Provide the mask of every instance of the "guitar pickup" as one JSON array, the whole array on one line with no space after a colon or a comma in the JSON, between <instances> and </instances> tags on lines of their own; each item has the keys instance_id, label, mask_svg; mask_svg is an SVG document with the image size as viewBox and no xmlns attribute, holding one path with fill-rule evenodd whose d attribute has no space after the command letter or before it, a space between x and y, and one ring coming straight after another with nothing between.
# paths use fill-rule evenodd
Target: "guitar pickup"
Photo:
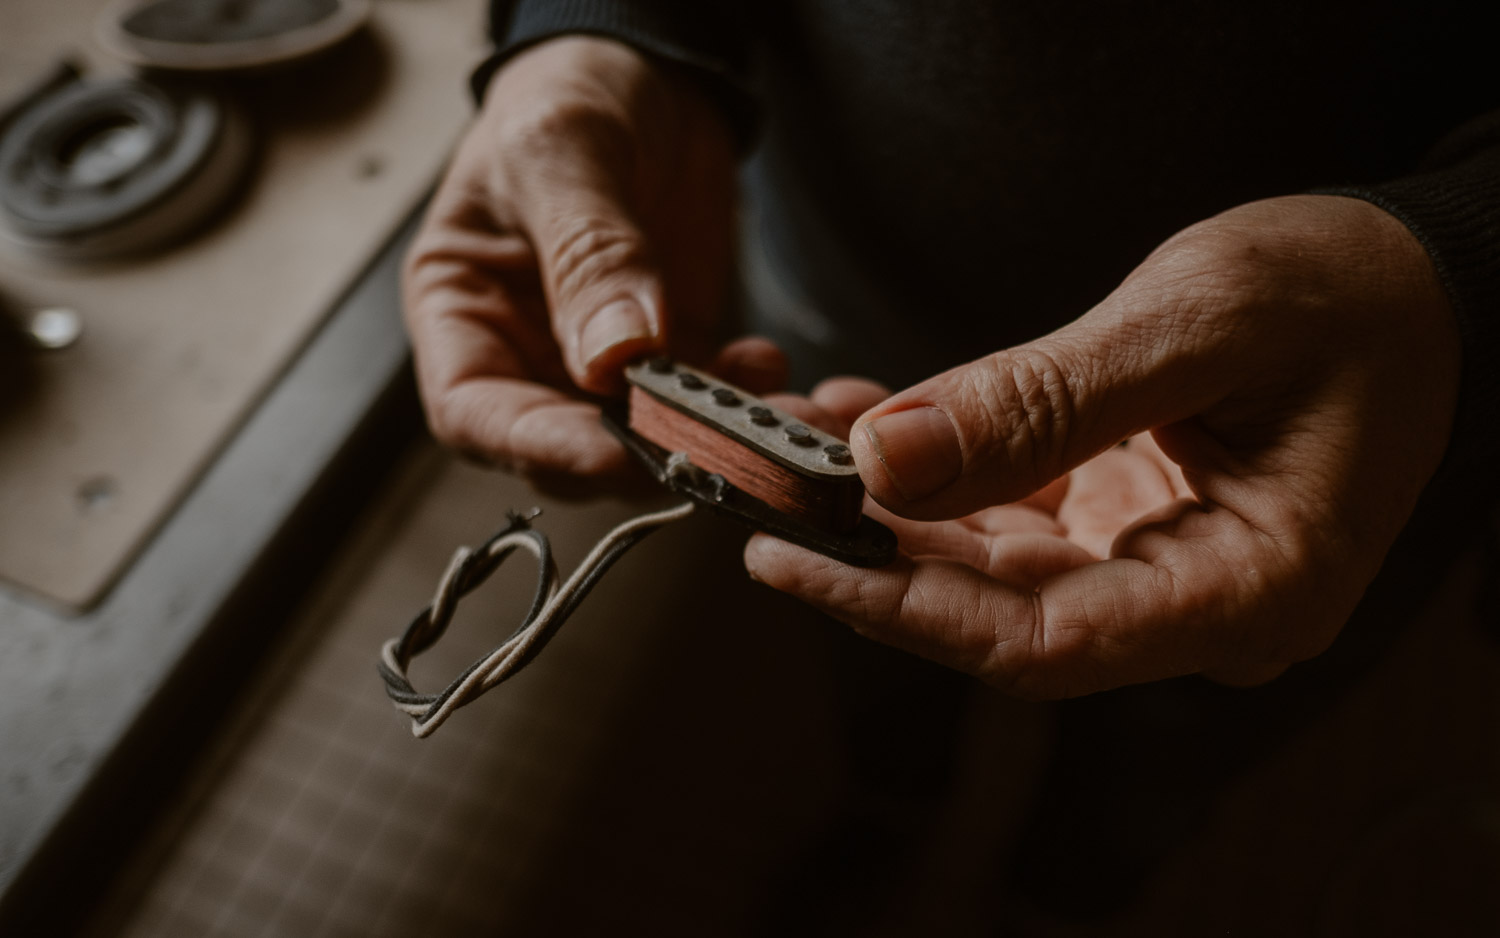
<instances>
[{"instance_id":1,"label":"guitar pickup","mask_svg":"<svg viewBox=\"0 0 1500 938\"><path fill-rule=\"evenodd\" d=\"M889 529L862 514L864 487L846 443L807 425L758 398L703 371L659 356L635 363L624 369L629 386L628 413L606 410L606 423L665 485L747 525L858 566L880 566L895 559L897 539Z\"/></svg>"}]
</instances>

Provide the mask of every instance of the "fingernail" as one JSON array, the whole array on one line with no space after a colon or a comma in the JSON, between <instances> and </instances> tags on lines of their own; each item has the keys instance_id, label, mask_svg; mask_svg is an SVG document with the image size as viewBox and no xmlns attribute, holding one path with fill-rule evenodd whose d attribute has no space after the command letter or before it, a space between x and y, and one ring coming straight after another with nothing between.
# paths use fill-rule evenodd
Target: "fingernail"
<instances>
[{"instance_id":1,"label":"fingernail","mask_svg":"<svg viewBox=\"0 0 1500 938\"><path fill-rule=\"evenodd\" d=\"M955 481L962 471L963 458L956 430L948 416L941 410L928 406L899 411L875 419L864 424L863 430L888 479L905 500L914 501L935 493Z\"/></svg>"},{"instance_id":2,"label":"fingernail","mask_svg":"<svg viewBox=\"0 0 1500 938\"><path fill-rule=\"evenodd\" d=\"M580 359L585 369L610 350L626 343L652 339L652 332L647 314L634 299L620 299L612 302L599 309L586 323L581 334L579 346Z\"/></svg>"}]
</instances>

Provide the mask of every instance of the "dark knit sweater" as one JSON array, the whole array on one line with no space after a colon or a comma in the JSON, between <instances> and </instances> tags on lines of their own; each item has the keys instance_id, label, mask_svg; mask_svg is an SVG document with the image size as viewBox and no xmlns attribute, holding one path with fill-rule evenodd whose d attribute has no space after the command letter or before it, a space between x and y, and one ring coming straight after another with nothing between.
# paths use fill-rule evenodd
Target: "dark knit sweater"
<instances>
[{"instance_id":1,"label":"dark knit sweater","mask_svg":"<svg viewBox=\"0 0 1500 938\"><path fill-rule=\"evenodd\" d=\"M1413 230L1434 257L1462 324L1465 352L1461 458L1486 467L1499 454L1500 379L1492 363L1500 346L1500 119L1485 116L1500 107L1480 4L1394 0L1229 4L944 0L763 0L753 3L676 0L495 0L493 14L499 53L475 78L479 86L508 54L550 36L574 31L609 35L702 71L727 102L760 104L753 182L780 266L865 355L835 354L833 364L904 384L950 364L1051 331L1096 303L1161 240L1194 221L1251 199L1318 189L1363 197L1393 213ZM741 128L750 126L747 107L731 109Z\"/></svg>"},{"instance_id":2,"label":"dark knit sweater","mask_svg":"<svg viewBox=\"0 0 1500 938\"><path fill-rule=\"evenodd\" d=\"M1482 5L1450 0L1418 5L1407 0L1271 0L1255 4L1068 2L1064 0L757 0L491 0L497 54L474 75L477 92L507 56L554 35L584 32L614 37L700 72L754 148L747 176L763 238L779 269L839 329L824 350L826 370L868 374L898 386L1059 327L1098 302L1155 246L1180 228L1251 199L1311 191L1357 195L1405 222L1432 254L1459 320L1464 352L1460 412L1430 514L1460 514L1478 528L1494 504L1495 463L1500 451L1500 97ZM1446 519L1433 519L1442 541L1461 532Z\"/></svg>"},{"instance_id":3,"label":"dark knit sweater","mask_svg":"<svg viewBox=\"0 0 1500 938\"><path fill-rule=\"evenodd\" d=\"M550 36L577 31L611 36L699 71L755 145L747 174L763 236L780 270L841 332L826 350L830 370L859 371L901 386L948 366L1053 330L1099 302L1156 244L1185 226L1248 200L1317 190L1361 197L1389 211L1412 230L1433 257L1460 323L1464 354L1460 410L1445 464L1334 650L1254 692L1179 681L1086 699L1064 711L1066 752L1081 779L1150 774L1139 790L1160 791L1163 804L1190 804L1212 775L1249 762L1361 674L1413 612L1460 546L1483 532L1494 503L1500 425L1500 90L1484 5L1443 0L1268 0L1258 3L1135 3L1056 0L723 0L502 0L493 6L498 54L475 76L478 88L509 54ZM1035 836L1028 861L1037 869L1054 850L1063 882L1075 882L1083 856L1055 830ZM1069 807L1080 831L1114 823L1109 811ZM1099 883L1115 882L1136 857L1120 847L1125 864L1103 856ZM1068 798L1067 768L1047 788ZM1098 787L1082 783L1087 807Z\"/></svg>"}]
</instances>

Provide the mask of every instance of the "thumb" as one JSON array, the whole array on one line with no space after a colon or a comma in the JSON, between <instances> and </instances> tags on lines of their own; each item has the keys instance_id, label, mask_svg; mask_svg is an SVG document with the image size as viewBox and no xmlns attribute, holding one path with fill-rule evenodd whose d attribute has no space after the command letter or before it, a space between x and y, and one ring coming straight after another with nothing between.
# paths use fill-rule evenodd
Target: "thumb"
<instances>
[{"instance_id":1,"label":"thumb","mask_svg":"<svg viewBox=\"0 0 1500 938\"><path fill-rule=\"evenodd\" d=\"M605 394L617 388L620 369L632 359L664 345L663 293L660 275L643 232L623 207L623 200L614 198L606 187L587 188L568 186L532 203L530 214L538 220L528 226L537 255L553 331L570 375L582 390Z\"/></svg>"},{"instance_id":2,"label":"thumb","mask_svg":"<svg viewBox=\"0 0 1500 938\"><path fill-rule=\"evenodd\" d=\"M1180 330L1160 329L1102 306L1068 327L1034 342L962 365L902 392L863 414L851 430L851 449L870 494L885 507L903 516L926 521L957 518L991 506L1020 500L1130 435L1186 418L1211 403L1220 380L1199 363L1212 358L1184 345L1193 341Z\"/></svg>"}]
</instances>

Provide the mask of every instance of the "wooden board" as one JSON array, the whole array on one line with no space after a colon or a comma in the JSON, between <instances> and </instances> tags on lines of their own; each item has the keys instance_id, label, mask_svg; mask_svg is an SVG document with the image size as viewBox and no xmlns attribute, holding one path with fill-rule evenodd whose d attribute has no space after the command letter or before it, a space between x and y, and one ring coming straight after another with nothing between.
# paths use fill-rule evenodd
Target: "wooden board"
<instances>
[{"instance_id":1,"label":"wooden board","mask_svg":"<svg viewBox=\"0 0 1500 938\"><path fill-rule=\"evenodd\" d=\"M47 266L10 248L0 253L0 294L21 308L72 306L84 318L84 337L69 350L37 357L20 394L0 402L0 580L72 610L97 603L321 323L333 304L432 184L471 111L464 77L484 53L482 0L377 3L369 29L317 63L235 78L229 91L245 105L261 136L259 159L247 191L215 225L179 246L138 260L90 266ZM124 72L89 46L96 3L89 0L6 0L0 39L0 100L43 74L63 55L84 59L92 76Z\"/></svg>"}]
</instances>

